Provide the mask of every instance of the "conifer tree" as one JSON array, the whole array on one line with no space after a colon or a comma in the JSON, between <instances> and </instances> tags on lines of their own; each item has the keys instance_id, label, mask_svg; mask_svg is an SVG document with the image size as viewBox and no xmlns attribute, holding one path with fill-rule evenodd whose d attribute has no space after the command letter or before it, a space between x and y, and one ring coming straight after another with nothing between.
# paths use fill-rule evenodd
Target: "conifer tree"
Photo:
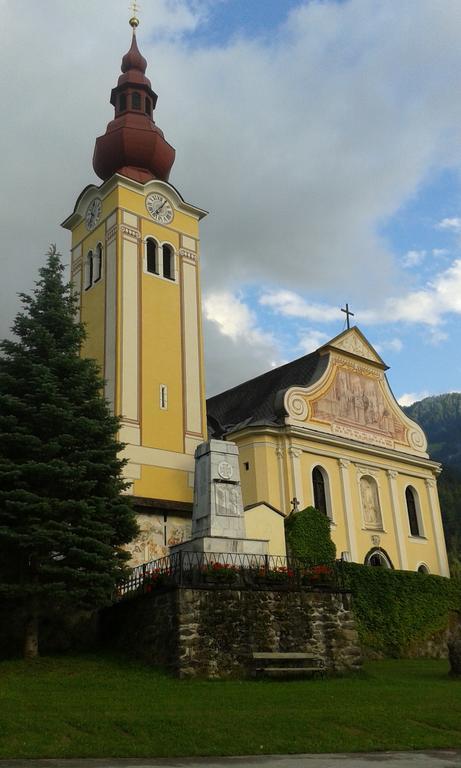
<instances>
[{"instance_id":1,"label":"conifer tree","mask_svg":"<svg viewBox=\"0 0 461 768\"><path fill-rule=\"evenodd\" d=\"M118 456L122 446L117 441L118 420L111 415L103 395L103 382L96 362L79 356L86 331L76 319L76 301L70 285L63 282L63 265L53 245L32 294L20 296L23 305L12 327L14 338L0 342L0 599L11 601L11 607L21 606L24 612L24 655L29 658L38 654L38 631L40 619L58 611L96 608L109 602L115 586L123 574L129 555L121 548L136 535L137 527L121 474L124 463Z\"/></svg>"}]
</instances>

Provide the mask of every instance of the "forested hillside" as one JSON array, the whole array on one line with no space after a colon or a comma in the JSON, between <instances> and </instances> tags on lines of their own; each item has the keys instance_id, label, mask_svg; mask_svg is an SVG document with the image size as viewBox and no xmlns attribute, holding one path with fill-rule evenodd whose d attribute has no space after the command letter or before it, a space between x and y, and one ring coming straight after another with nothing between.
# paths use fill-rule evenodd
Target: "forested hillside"
<instances>
[{"instance_id":1,"label":"forested hillside","mask_svg":"<svg viewBox=\"0 0 461 768\"><path fill-rule=\"evenodd\" d=\"M461 393L451 393L427 398L403 409L409 417L419 423L425 432L429 443L428 450L431 458L443 463L443 471L438 481L440 499L447 544L452 560L454 556L461 561Z\"/></svg>"}]
</instances>

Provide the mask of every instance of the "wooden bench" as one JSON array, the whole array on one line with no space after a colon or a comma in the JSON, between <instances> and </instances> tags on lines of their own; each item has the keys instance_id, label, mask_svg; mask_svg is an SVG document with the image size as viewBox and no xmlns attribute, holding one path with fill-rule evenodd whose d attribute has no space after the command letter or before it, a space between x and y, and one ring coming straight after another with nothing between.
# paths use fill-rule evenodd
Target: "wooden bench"
<instances>
[{"instance_id":1,"label":"wooden bench","mask_svg":"<svg viewBox=\"0 0 461 768\"><path fill-rule=\"evenodd\" d=\"M311 653L293 652L255 652L251 654L252 667L254 676L258 677L281 678L289 678L312 677L324 675L326 671L324 661L320 658Z\"/></svg>"}]
</instances>

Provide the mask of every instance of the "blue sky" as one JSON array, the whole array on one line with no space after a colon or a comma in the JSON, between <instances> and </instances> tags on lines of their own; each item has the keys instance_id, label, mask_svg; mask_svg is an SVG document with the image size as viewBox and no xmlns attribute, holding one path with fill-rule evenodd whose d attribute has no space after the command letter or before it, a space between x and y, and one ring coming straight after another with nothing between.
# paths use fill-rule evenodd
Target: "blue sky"
<instances>
[{"instance_id":1,"label":"blue sky","mask_svg":"<svg viewBox=\"0 0 461 768\"><path fill-rule=\"evenodd\" d=\"M202 225L202 263L204 318L208 388L211 394L314 349L344 329L341 307L348 300L358 325L390 366L389 379L396 396L407 401L428 394L461 390L460 335L461 295L461 101L458 75L461 70L461 5L458 0L309 0L143 0L137 37L159 100L154 118L178 153L171 180L186 198L211 212ZM95 140L111 118L110 91L118 77L121 58L129 46L128 3L117 0L81 0L77 6L54 0L0 0L4 24L0 34L0 67L4 103L18 106L5 111L0 130L4 153L0 185L3 246L0 256L3 280L0 308L0 335L6 335L17 307L16 292L30 289L49 242L55 241L68 260L69 239L59 227L84 185L97 182L90 164Z\"/></svg>"}]
</instances>

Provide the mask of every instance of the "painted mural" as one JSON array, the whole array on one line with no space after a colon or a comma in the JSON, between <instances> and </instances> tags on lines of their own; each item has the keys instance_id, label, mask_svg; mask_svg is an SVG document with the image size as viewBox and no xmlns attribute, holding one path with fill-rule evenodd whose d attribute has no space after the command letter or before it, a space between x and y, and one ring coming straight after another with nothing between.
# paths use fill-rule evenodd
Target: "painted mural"
<instances>
[{"instance_id":1,"label":"painted mural","mask_svg":"<svg viewBox=\"0 0 461 768\"><path fill-rule=\"evenodd\" d=\"M325 395L312 403L312 418L321 421L325 421L331 424L333 431L347 435L350 430L354 429L359 431L355 435L351 432L348 436L362 439L359 434L368 435L372 439L373 435L382 436L384 444L392 445L394 440L403 444L407 442L405 425L399 420L384 396L377 379L365 375L359 372L345 368L338 368L332 385Z\"/></svg>"},{"instance_id":2,"label":"painted mural","mask_svg":"<svg viewBox=\"0 0 461 768\"><path fill-rule=\"evenodd\" d=\"M191 534L191 523L179 518L171 517L165 522L163 516L158 515L138 514L137 519L140 531L137 538L127 546L132 555L130 563L133 567L168 555L170 546L181 543L189 538Z\"/></svg>"}]
</instances>

